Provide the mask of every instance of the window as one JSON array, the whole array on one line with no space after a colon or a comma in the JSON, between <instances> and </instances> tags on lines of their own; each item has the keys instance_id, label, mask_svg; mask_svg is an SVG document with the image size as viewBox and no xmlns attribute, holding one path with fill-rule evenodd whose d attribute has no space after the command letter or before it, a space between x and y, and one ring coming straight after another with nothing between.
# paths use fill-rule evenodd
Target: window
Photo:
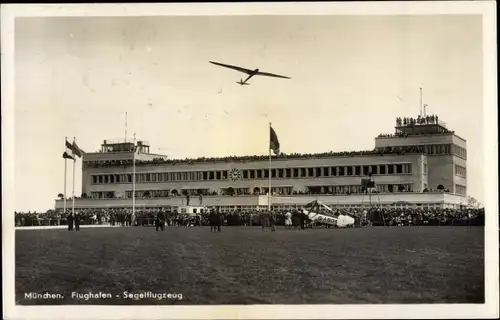
<instances>
[{"instance_id":1,"label":"window","mask_svg":"<svg viewBox=\"0 0 500 320\"><path fill-rule=\"evenodd\" d=\"M93 184L97 184L98 183L98 179L97 176L93 175L95 176L92 176L92 182Z\"/></svg>"},{"instance_id":2,"label":"window","mask_svg":"<svg viewBox=\"0 0 500 320\"><path fill-rule=\"evenodd\" d=\"M370 166L365 165L364 167L363 165L363 174L366 175L371 172L371 170Z\"/></svg>"},{"instance_id":3,"label":"window","mask_svg":"<svg viewBox=\"0 0 500 320\"><path fill-rule=\"evenodd\" d=\"M288 168L286 169L285 170L285 174L287 178L291 178L291 174L292 170Z\"/></svg>"},{"instance_id":4,"label":"window","mask_svg":"<svg viewBox=\"0 0 500 320\"><path fill-rule=\"evenodd\" d=\"M466 178L466 168L462 166L458 165L455 165L455 175L461 177Z\"/></svg>"},{"instance_id":5,"label":"window","mask_svg":"<svg viewBox=\"0 0 500 320\"><path fill-rule=\"evenodd\" d=\"M339 173L338 175L341 176L345 176L344 167L338 167Z\"/></svg>"},{"instance_id":6,"label":"window","mask_svg":"<svg viewBox=\"0 0 500 320\"><path fill-rule=\"evenodd\" d=\"M378 174L384 175L387 174L386 170L386 166L384 165L379 165L378 167L379 171L378 169Z\"/></svg>"},{"instance_id":7,"label":"window","mask_svg":"<svg viewBox=\"0 0 500 320\"><path fill-rule=\"evenodd\" d=\"M316 175L314 176L319 177L323 176L322 172L322 168L321 167L317 167L316 170Z\"/></svg>"},{"instance_id":8,"label":"window","mask_svg":"<svg viewBox=\"0 0 500 320\"><path fill-rule=\"evenodd\" d=\"M354 175L357 176L361 176L361 166L355 166L355 171Z\"/></svg>"},{"instance_id":9,"label":"window","mask_svg":"<svg viewBox=\"0 0 500 320\"><path fill-rule=\"evenodd\" d=\"M389 166L388 164L388 174L394 174L394 165L390 164Z\"/></svg>"},{"instance_id":10,"label":"window","mask_svg":"<svg viewBox=\"0 0 500 320\"><path fill-rule=\"evenodd\" d=\"M394 167L396 167L396 174L402 174L403 172L403 166L400 164L398 164Z\"/></svg>"},{"instance_id":11,"label":"window","mask_svg":"<svg viewBox=\"0 0 500 320\"><path fill-rule=\"evenodd\" d=\"M350 166L348 166L347 169L347 176L352 176L353 174L353 168Z\"/></svg>"},{"instance_id":12,"label":"window","mask_svg":"<svg viewBox=\"0 0 500 320\"><path fill-rule=\"evenodd\" d=\"M306 175L306 168L300 168L300 175L301 177L305 177Z\"/></svg>"},{"instance_id":13,"label":"window","mask_svg":"<svg viewBox=\"0 0 500 320\"><path fill-rule=\"evenodd\" d=\"M260 170L258 170L256 171L257 175L257 179L262 179L262 171Z\"/></svg>"},{"instance_id":14,"label":"window","mask_svg":"<svg viewBox=\"0 0 500 320\"><path fill-rule=\"evenodd\" d=\"M314 177L314 168L308 168L308 177Z\"/></svg>"},{"instance_id":15,"label":"window","mask_svg":"<svg viewBox=\"0 0 500 320\"><path fill-rule=\"evenodd\" d=\"M299 175L299 169L297 168L293 168L293 175L294 177L298 177Z\"/></svg>"},{"instance_id":16,"label":"window","mask_svg":"<svg viewBox=\"0 0 500 320\"><path fill-rule=\"evenodd\" d=\"M455 184L455 193L459 195L464 195L465 197L466 193L466 187L458 184Z\"/></svg>"},{"instance_id":17,"label":"window","mask_svg":"<svg viewBox=\"0 0 500 320\"><path fill-rule=\"evenodd\" d=\"M283 169L277 169L277 177L279 178L283 178Z\"/></svg>"}]
</instances>

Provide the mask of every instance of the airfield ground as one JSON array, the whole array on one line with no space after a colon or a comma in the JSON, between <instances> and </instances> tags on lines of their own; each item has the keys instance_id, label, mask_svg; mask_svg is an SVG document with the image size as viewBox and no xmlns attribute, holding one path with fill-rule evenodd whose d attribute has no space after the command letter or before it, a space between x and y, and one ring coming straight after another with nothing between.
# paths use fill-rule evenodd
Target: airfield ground
<instances>
[{"instance_id":1,"label":"airfield ground","mask_svg":"<svg viewBox=\"0 0 500 320\"><path fill-rule=\"evenodd\" d=\"M278 228L277 232L264 232L258 227L224 227L221 233L210 233L209 227L167 227L164 232L155 232L153 228L142 227L122 228L84 228L78 233L61 230L16 230L16 303L25 305L36 304L82 304L105 305L138 304L325 304L400 303L484 303L484 227L378 227L358 229L310 229L301 231ZM123 291L181 293L183 300L173 299L158 300L152 299L131 300L118 297ZM26 300L23 295L29 292L49 292L62 294L64 298L56 300ZM71 299L71 292L112 293L112 299Z\"/></svg>"}]
</instances>

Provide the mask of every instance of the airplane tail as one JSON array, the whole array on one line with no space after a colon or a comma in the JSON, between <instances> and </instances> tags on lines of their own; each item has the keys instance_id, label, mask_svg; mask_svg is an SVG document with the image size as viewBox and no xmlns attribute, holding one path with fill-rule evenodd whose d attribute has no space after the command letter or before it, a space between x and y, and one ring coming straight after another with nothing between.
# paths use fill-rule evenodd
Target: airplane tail
<instances>
[{"instance_id":1,"label":"airplane tail","mask_svg":"<svg viewBox=\"0 0 500 320\"><path fill-rule=\"evenodd\" d=\"M241 85L249 85L249 83L243 82L243 81L241 78L239 82L235 82Z\"/></svg>"}]
</instances>

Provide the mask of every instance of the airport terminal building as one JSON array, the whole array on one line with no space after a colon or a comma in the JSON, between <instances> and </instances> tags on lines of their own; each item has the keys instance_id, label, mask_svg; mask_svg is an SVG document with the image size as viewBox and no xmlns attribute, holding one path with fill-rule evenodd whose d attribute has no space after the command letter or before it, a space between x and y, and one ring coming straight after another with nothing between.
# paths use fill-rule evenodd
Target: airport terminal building
<instances>
[{"instance_id":1,"label":"airport terminal building","mask_svg":"<svg viewBox=\"0 0 500 320\"><path fill-rule=\"evenodd\" d=\"M382 134L375 138L375 149L368 151L328 152L317 154L283 154L272 158L271 174L272 184L272 207L276 210L299 207L315 199L338 208L361 207L371 205L387 207L425 207L458 208L466 203L467 186L466 179L466 141L450 130L434 115L415 118L397 118L394 134ZM216 207L222 211L235 210L258 210L267 208L269 187L269 156L250 156L219 158L173 159L149 152L150 146L146 141L138 141L135 159L136 197L135 202L137 208L165 207L174 211L183 206ZM83 154L82 196L75 199L75 208L132 208L134 143L122 141L104 141L99 152ZM370 175L377 191L365 192L360 182ZM63 199L56 199L55 209L63 209Z\"/></svg>"}]
</instances>

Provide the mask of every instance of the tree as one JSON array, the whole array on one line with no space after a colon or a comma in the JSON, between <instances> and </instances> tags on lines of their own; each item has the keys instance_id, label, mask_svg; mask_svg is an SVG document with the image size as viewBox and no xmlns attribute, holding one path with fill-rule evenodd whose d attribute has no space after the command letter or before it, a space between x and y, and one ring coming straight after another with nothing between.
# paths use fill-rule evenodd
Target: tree
<instances>
[{"instance_id":1,"label":"tree","mask_svg":"<svg viewBox=\"0 0 500 320\"><path fill-rule=\"evenodd\" d=\"M235 192L234 188L230 187L226 190L227 195L232 196L233 196Z\"/></svg>"},{"instance_id":2,"label":"tree","mask_svg":"<svg viewBox=\"0 0 500 320\"><path fill-rule=\"evenodd\" d=\"M444 190L445 189L443 185L441 184L440 183L437 187L437 190Z\"/></svg>"},{"instance_id":3,"label":"tree","mask_svg":"<svg viewBox=\"0 0 500 320\"><path fill-rule=\"evenodd\" d=\"M400 192L404 192L405 190L405 189L404 185L399 185L398 188L399 193Z\"/></svg>"},{"instance_id":4,"label":"tree","mask_svg":"<svg viewBox=\"0 0 500 320\"><path fill-rule=\"evenodd\" d=\"M484 205L475 198L471 196L468 196L467 199L467 204L470 206L478 208L484 207L482 206Z\"/></svg>"},{"instance_id":5,"label":"tree","mask_svg":"<svg viewBox=\"0 0 500 320\"><path fill-rule=\"evenodd\" d=\"M63 197L65 196L61 193L59 193L57 197L61 199L65 198Z\"/></svg>"}]
</instances>

